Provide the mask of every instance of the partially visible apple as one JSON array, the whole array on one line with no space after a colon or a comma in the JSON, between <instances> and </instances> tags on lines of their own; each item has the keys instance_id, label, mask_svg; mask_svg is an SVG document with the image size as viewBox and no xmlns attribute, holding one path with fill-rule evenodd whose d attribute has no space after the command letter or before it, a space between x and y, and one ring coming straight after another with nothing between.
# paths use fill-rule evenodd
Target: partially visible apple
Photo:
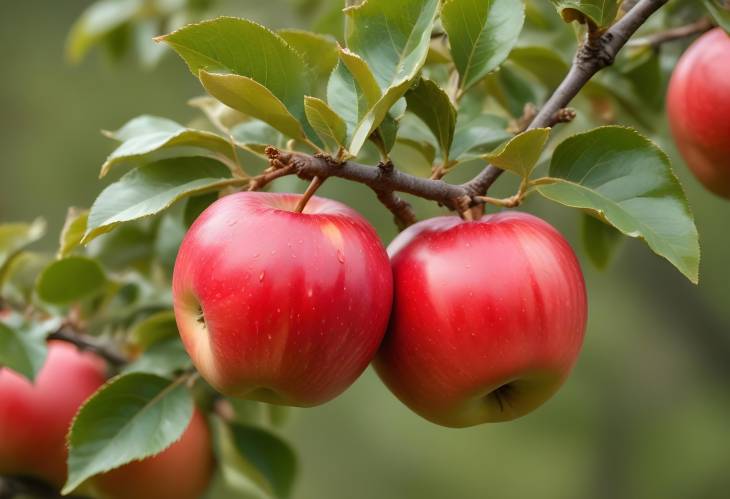
<instances>
[{"instance_id":1,"label":"partially visible apple","mask_svg":"<svg viewBox=\"0 0 730 499\"><path fill-rule=\"evenodd\" d=\"M673 72L668 90L667 103L669 121L675 142L687 165L708 190L730 199L730 68L730 36L721 29L717 28L703 35L683 54Z\"/></svg>"},{"instance_id":2,"label":"partially visible apple","mask_svg":"<svg viewBox=\"0 0 730 499\"><path fill-rule=\"evenodd\" d=\"M294 212L300 195L246 192L226 196L208 207L193 224L182 242L175 265L173 280L174 307L178 327L186 348L199 372L211 385L223 393L277 404L312 406L328 401L346 389L367 367L379 345L387 325L392 299L392 275L387 255L376 233L366 220L350 208L336 201L313 197L302 213Z\"/></svg>"},{"instance_id":3,"label":"partially visible apple","mask_svg":"<svg viewBox=\"0 0 730 499\"><path fill-rule=\"evenodd\" d=\"M102 499L198 499L203 495L211 480L215 466L209 429L202 414L196 409L190 422L181 439L158 455L139 461L133 462L90 479L90 486L96 496Z\"/></svg>"},{"instance_id":4,"label":"partially visible apple","mask_svg":"<svg viewBox=\"0 0 730 499\"><path fill-rule=\"evenodd\" d=\"M569 374L581 347L587 318L586 292L580 266L569 244L552 226L535 216L517 212L505 212L468 222L455 217L438 217L413 225L397 237L388 248L394 273L394 302L390 326L374 363L379 375L398 398L413 410L430 421L449 427L464 427L486 422L511 420L532 411L555 393Z\"/></svg>"},{"instance_id":5,"label":"partially visible apple","mask_svg":"<svg viewBox=\"0 0 730 499\"><path fill-rule=\"evenodd\" d=\"M33 384L23 377L7 368L0 368L0 475L17 475L38 478L58 488L66 481L66 435L75 414L84 401L90 396L105 382L106 366L100 358L92 354L80 352L74 345L58 341L50 341L47 360Z\"/></svg>"}]
</instances>

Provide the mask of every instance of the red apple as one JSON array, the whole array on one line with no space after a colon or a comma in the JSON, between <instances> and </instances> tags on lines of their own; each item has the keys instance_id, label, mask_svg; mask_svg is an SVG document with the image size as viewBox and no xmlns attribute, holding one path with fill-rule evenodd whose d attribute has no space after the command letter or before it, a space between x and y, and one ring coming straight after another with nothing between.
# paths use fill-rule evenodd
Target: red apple
<instances>
[{"instance_id":1,"label":"red apple","mask_svg":"<svg viewBox=\"0 0 730 499\"><path fill-rule=\"evenodd\" d=\"M0 475L23 475L40 479L60 488L66 480L66 435L72 420L81 404L105 382L105 363L93 354L80 352L76 347L67 343L52 341L49 345L48 357L34 384L18 374L6 368L0 369Z\"/></svg>"},{"instance_id":2,"label":"red apple","mask_svg":"<svg viewBox=\"0 0 730 499\"><path fill-rule=\"evenodd\" d=\"M173 279L174 308L179 330L186 348L199 372L211 385L223 393L273 403L300 406L312 406L328 401L346 389L369 364L385 332L392 302L392 276L387 255L373 228L355 210L335 201L313 197L301 214L294 211L300 195L246 192L226 196L208 207L190 228L183 241L176 260Z\"/></svg>"},{"instance_id":3,"label":"red apple","mask_svg":"<svg viewBox=\"0 0 730 499\"><path fill-rule=\"evenodd\" d=\"M580 266L568 243L551 225L532 215L516 212L503 212L468 223L456 217L438 217L415 224L399 235L389 247L394 275L394 302L390 326L374 363L379 375L397 397L414 411L433 422L449 427L464 427L486 422L511 420L532 411L553 395L565 380L578 355L583 339L587 315L586 293Z\"/></svg>"},{"instance_id":4,"label":"red apple","mask_svg":"<svg viewBox=\"0 0 730 499\"><path fill-rule=\"evenodd\" d=\"M676 145L688 166L708 190L730 199L730 36L718 28L703 35L682 55L671 77L667 99L669 121Z\"/></svg>"},{"instance_id":5,"label":"red apple","mask_svg":"<svg viewBox=\"0 0 730 499\"><path fill-rule=\"evenodd\" d=\"M196 408L187 429L180 440L158 455L139 461L133 462L92 478L91 487L97 497L104 499L198 499L203 495L209 484L215 468L212 451L210 433L204 417Z\"/></svg>"}]
</instances>

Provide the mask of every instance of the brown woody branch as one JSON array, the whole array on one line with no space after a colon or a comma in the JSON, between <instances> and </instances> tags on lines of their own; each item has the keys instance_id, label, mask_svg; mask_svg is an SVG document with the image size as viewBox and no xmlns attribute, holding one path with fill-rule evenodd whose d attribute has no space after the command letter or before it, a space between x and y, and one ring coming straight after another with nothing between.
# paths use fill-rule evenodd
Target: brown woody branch
<instances>
[{"instance_id":1,"label":"brown woody branch","mask_svg":"<svg viewBox=\"0 0 730 499\"><path fill-rule=\"evenodd\" d=\"M128 363L128 359L118 352L94 338L89 336L72 330L67 326L63 326L48 336L48 340L58 340L67 342L76 345L80 350L92 352L103 358L111 365L116 368L120 368Z\"/></svg>"},{"instance_id":2,"label":"brown woody branch","mask_svg":"<svg viewBox=\"0 0 730 499\"><path fill-rule=\"evenodd\" d=\"M632 47L651 47L656 49L663 44L701 34L715 27L715 25L710 18L702 18L689 24L654 33L645 37L634 39L626 45Z\"/></svg>"},{"instance_id":3,"label":"brown woody branch","mask_svg":"<svg viewBox=\"0 0 730 499\"><path fill-rule=\"evenodd\" d=\"M392 168L375 167L350 161L337 163L326 157L295 152L283 152L270 146L266 151L272 166L263 175L252 179L252 188L257 188L280 176L294 174L306 179L338 177L368 185L378 194L378 198L394 213L400 226L409 224L416 220L409 205L396 196L394 192L403 192L434 201L453 209L467 205L474 206L484 203L482 196L504 171L490 164L471 180L463 184L452 184L436 178L430 179L414 176ZM531 120L525 129L548 127L570 120L575 115L567 107L572 100L596 73L614 62L617 54L642 24L669 0L639 0L624 16L606 31L587 37L579 48L569 71L562 82L540 110Z\"/></svg>"}]
</instances>

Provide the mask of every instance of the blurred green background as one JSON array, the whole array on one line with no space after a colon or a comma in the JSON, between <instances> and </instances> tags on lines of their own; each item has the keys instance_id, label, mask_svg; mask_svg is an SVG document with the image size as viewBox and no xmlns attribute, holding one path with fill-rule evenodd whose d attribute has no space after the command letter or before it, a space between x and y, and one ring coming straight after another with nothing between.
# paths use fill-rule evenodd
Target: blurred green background
<instances>
[{"instance_id":1,"label":"blurred green background","mask_svg":"<svg viewBox=\"0 0 730 499\"><path fill-rule=\"evenodd\" d=\"M703 252L699 287L691 285L667 263L636 241L626 241L608 271L597 272L581 249L578 214L531 198L524 208L547 219L567 235L583 262L590 298L590 319L584 348L574 372L563 389L541 409L518 421L460 430L440 428L412 414L385 389L371 370L340 398L319 408L296 411L285 431L300 455L302 465L295 496L302 499L557 498L725 498L730 491L730 204L705 192L682 164L665 130L653 137L669 152L690 199L700 232ZM68 206L88 207L105 183L97 180L98 168L115 144L101 136L100 129L115 129L129 119L145 112L185 122L196 115L184 102L203 92L179 60L168 55L154 71L143 70L132 58L115 65L96 53L78 67L65 63L62 48L70 25L90 2L47 0L4 5L0 21L0 52L3 63L0 94L0 221L19 221L41 216L49 221L50 231L39 246L53 249ZM274 27L304 25L312 2L288 0L241 1L219 6L221 11L245 15ZM348 202L367 215L387 242L396 234L388 214L368 191L334 179L325 186L323 194ZM435 206L417 204L422 217L439 212ZM284 180L279 188L301 189L297 181ZM503 180L494 192L508 194L511 184Z\"/></svg>"}]
</instances>

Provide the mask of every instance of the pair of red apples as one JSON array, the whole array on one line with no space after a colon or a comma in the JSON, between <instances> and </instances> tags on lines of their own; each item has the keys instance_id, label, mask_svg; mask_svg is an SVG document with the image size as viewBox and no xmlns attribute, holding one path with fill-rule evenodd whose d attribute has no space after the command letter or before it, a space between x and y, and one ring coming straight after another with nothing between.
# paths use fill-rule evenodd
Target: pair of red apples
<instances>
[{"instance_id":1,"label":"pair of red apples","mask_svg":"<svg viewBox=\"0 0 730 499\"><path fill-rule=\"evenodd\" d=\"M357 212L336 201L313 197L301 214L294 211L299 195L245 192L224 197L205 210L188 231L178 253L173 279L174 306L179 330L187 350L201 375L223 394L303 407L324 403L348 388L371 362L384 382L403 403L425 418L444 426L461 427L519 417L539 406L559 388L576 360L583 339L587 312L585 287L579 264L569 245L553 227L535 216L517 212L488 215L477 221L464 221L455 216L431 218L407 229L392 242L387 254L373 228Z\"/></svg>"}]
</instances>

